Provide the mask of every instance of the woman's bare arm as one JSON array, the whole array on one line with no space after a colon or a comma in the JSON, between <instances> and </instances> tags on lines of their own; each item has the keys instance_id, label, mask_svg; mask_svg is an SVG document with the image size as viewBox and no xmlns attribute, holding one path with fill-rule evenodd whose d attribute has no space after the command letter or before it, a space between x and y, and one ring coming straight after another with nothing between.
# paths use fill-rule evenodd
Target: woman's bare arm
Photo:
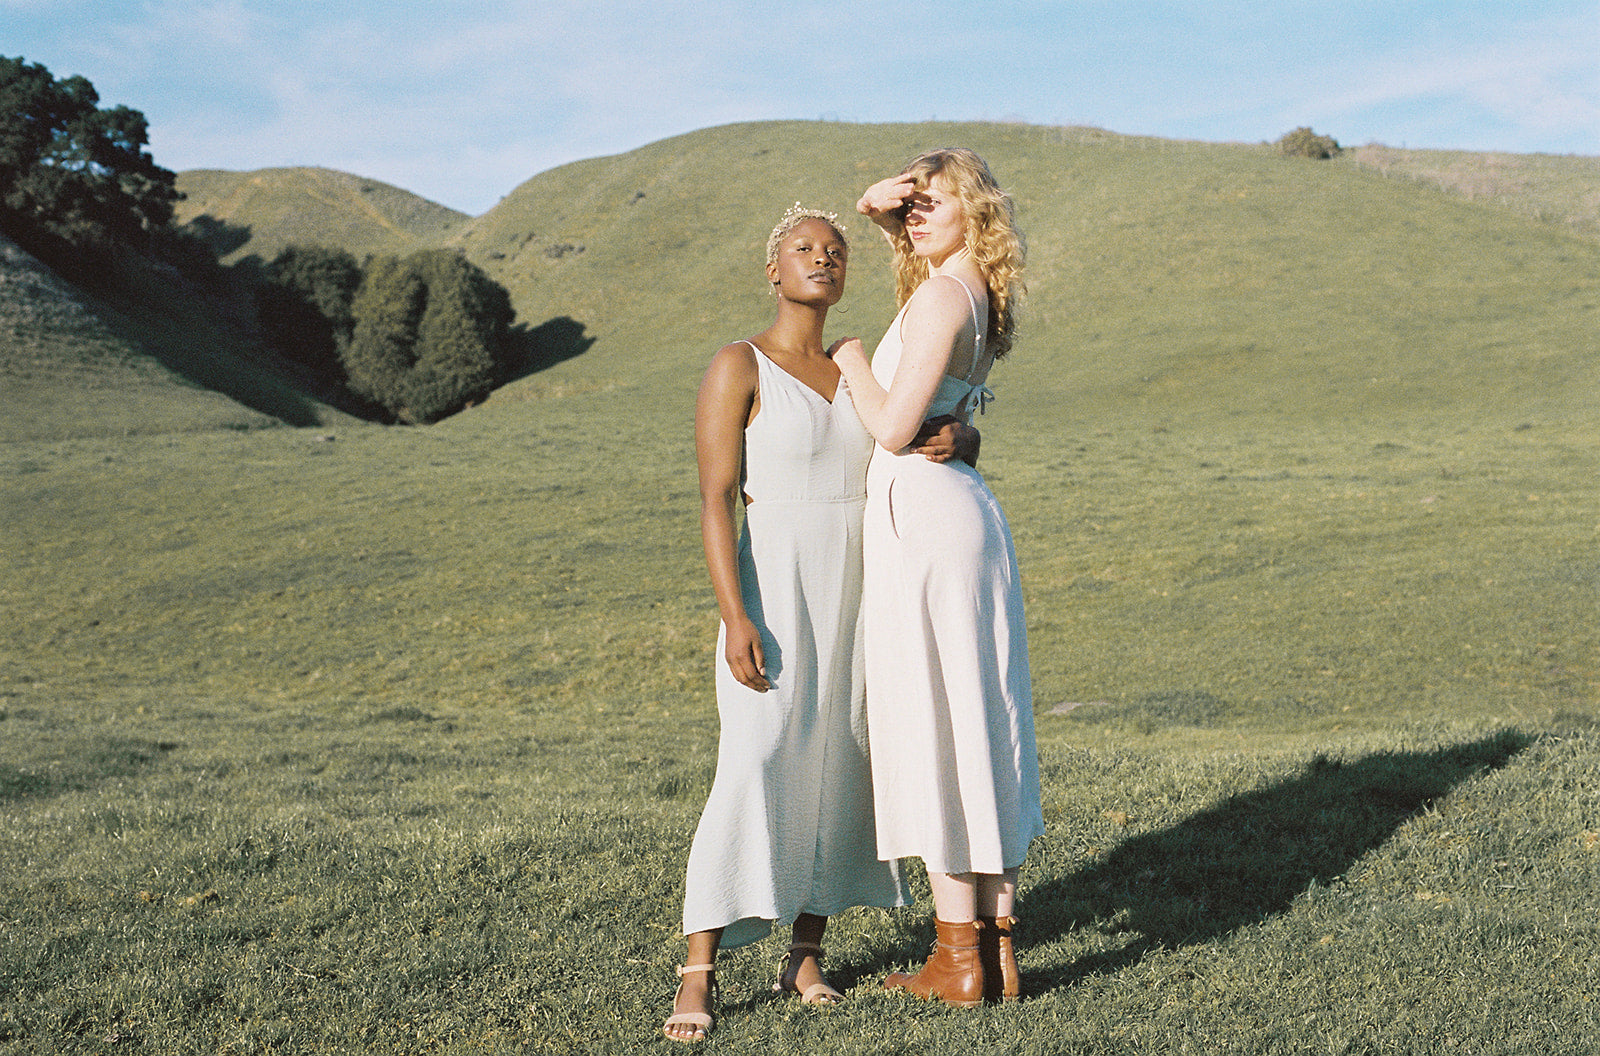
<instances>
[{"instance_id":1,"label":"woman's bare arm","mask_svg":"<svg viewBox=\"0 0 1600 1056\"><path fill-rule=\"evenodd\" d=\"M881 447L899 452L915 438L950 361L957 341L970 330L971 306L958 281L926 281L915 293L901 321L902 354L889 388L885 390L873 375L860 339L852 338L836 343L830 351L846 380L859 417Z\"/></svg>"},{"instance_id":2,"label":"woman's bare arm","mask_svg":"<svg viewBox=\"0 0 1600 1056\"><path fill-rule=\"evenodd\" d=\"M750 347L738 342L718 350L703 379L697 399L695 429L701 503L701 530L706 562L721 617L726 628L725 659L737 681L761 693L769 689L760 635L744 606L738 569L736 511L740 496L744 432L757 400L757 370Z\"/></svg>"}]
</instances>

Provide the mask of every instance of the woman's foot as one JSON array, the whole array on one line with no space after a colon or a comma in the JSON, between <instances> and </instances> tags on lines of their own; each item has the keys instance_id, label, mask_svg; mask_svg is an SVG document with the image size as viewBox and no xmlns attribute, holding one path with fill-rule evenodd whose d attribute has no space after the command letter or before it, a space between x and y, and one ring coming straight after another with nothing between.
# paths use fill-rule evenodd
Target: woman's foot
<instances>
[{"instance_id":1,"label":"woman's foot","mask_svg":"<svg viewBox=\"0 0 1600 1056\"><path fill-rule=\"evenodd\" d=\"M714 1024L713 1006L715 999L715 967L712 963L678 967L680 982L675 996L673 1014L668 1017L661 1030L667 1038L684 1043L703 1042L709 1035Z\"/></svg>"},{"instance_id":2,"label":"woman's foot","mask_svg":"<svg viewBox=\"0 0 1600 1056\"><path fill-rule=\"evenodd\" d=\"M984 1003L985 977L979 949L981 925L976 922L947 922L934 918L937 940L933 955L916 974L893 972L884 979L884 987L893 990L903 990L928 1000L938 1000L953 1006L967 1008L976 1007Z\"/></svg>"},{"instance_id":3,"label":"woman's foot","mask_svg":"<svg viewBox=\"0 0 1600 1056\"><path fill-rule=\"evenodd\" d=\"M843 995L829 984L821 972L820 965L824 952L819 945L808 943L795 943L786 953L779 979L774 985L774 991L798 994L802 1002L808 1004L832 1004L843 1000Z\"/></svg>"}]
</instances>

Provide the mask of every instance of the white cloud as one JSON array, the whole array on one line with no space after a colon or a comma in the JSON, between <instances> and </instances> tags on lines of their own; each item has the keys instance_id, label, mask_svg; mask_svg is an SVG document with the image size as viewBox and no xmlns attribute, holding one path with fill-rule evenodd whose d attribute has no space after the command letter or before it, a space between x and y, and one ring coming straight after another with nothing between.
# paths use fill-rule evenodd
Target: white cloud
<instances>
[{"instance_id":1,"label":"white cloud","mask_svg":"<svg viewBox=\"0 0 1600 1056\"><path fill-rule=\"evenodd\" d=\"M1426 131L1428 114L1452 134L1461 135L1461 125L1493 121L1497 135L1516 137L1502 149L1532 149L1539 141L1569 142L1574 150L1600 152L1600 53L1600 19L1562 18L1527 22L1485 39L1436 41L1377 54L1354 64L1346 73L1347 83L1334 86L1327 77L1318 89L1298 95L1297 105L1313 108L1333 119L1369 120L1387 113L1406 113ZM1475 146L1467 143L1434 143L1439 146Z\"/></svg>"}]
</instances>

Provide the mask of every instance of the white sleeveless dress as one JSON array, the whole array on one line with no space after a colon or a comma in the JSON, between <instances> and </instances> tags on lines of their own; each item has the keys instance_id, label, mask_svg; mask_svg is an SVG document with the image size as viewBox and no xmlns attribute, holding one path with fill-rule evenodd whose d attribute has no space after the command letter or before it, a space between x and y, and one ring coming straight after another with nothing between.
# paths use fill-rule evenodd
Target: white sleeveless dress
<instances>
[{"instance_id":1,"label":"white sleeveless dress","mask_svg":"<svg viewBox=\"0 0 1600 1056\"><path fill-rule=\"evenodd\" d=\"M937 464L909 451L891 452L875 445L868 472L868 502L864 525L866 662L879 858L921 857L930 871L998 873L1021 864L1031 840L1043 833L1025 622L1017 561L1007 522L992 492L973 468L960 461ZM984 360L977 301L965 284L977 332L971 374L942 381L925 416L955 413L965 418L988 394L971 380ZM872 357L873 376L887 389L900 359L903 307Z\"/></svg>"},{"instance_id":2,"label":"white sleeveless dress","mask_svg":"<svg viewBox=\"0 0 1600 1056\"><path fill-rule=\"evenodd\" d=\"M736 682L724 658L725 626L719 633L715 678L721 731L716 775L689 854L683 925L685 934L723 927L722 947L730 948L756 941L803 912L828 916L855 905L902 906L910 900L896 863L878 860L865 710L860 606L863 575L861 544L866 468L872 446L842 379L831 403L756 349L760 409L745 431L745 492L749 497L738 559L746 611L760 629L771 691L758 693Z\"/></svg>"}]
</instances>

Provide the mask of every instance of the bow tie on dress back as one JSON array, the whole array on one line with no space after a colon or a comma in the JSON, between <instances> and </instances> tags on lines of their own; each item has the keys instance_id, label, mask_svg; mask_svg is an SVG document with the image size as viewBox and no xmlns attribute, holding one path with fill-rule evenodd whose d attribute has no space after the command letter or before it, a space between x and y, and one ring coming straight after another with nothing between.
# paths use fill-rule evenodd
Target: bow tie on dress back
<instances>
[{"instance_id":1,"label":"bow tie on dress back","mask_svg":"<svg viewBox=\"0 0 1600 1056\"><path fill-rule=\"evenodd\" d=\"M975 409L980 415L985 414L987 405L996 399L995 395L987 385L980 385L974 387L963 402L968 413Z\"/></svg>"}]
</instances>

